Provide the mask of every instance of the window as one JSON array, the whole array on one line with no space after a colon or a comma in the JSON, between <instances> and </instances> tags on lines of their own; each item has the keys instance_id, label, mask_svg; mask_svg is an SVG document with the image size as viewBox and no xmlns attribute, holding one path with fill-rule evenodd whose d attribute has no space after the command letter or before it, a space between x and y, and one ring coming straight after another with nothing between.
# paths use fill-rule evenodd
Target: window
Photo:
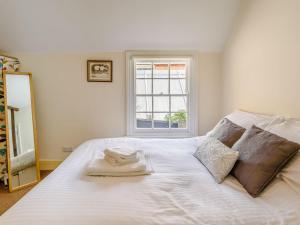
<instances>
[{"instance_id":1,"label":"window","mask_svg":"<svg viewBox=\"0 0 300 225\"><path fill-rule=\"evenodd\" d=\"M127 54L127 75L128 107L128 135L133 136L158 136L162 137L167 136L191 136L196 135L196 117L195 84L195 78L193 75L194 57L189 55L161 54L155 54L155 56L146 53L137 55L131 52Z\"/></svg>"}]
</instances>

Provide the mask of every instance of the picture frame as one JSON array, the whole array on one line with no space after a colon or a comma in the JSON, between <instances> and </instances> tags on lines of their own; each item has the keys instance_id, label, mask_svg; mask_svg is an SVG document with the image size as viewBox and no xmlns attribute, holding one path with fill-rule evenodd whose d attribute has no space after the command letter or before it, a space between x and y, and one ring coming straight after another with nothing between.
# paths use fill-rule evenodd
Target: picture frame
<instances>
[{"instance_id":1,"label":"picture frame","mask_svg":"<svg viewBox=\"0 0 300 225\"><path fill-rule=\"evenodd\" d=\"M87 81L90 82L112 82L113 78L113 64L112 60L87 60Z\"/></svg>"}]
</instances>

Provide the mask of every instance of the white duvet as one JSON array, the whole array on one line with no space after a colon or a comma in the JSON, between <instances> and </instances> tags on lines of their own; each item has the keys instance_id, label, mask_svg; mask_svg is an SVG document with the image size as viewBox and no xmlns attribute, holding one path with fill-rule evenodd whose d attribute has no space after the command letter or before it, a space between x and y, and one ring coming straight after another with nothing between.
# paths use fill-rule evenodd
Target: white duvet
<instances>
[{"instance_id":1,"label":"white duvet","mask_svg":"<svg viewBox=\"0 0 300 225\"><path fill-rule=\"evenodd\" d=\"M88 141L77 148L61 165L0 218L0 225L122 225L182 225L195 224L199 225L206 224L227 225L242 224L247 225L300 224L300 197L282 181L278 179L269 186L259 198L252 198L233 177L229 177L221 184L217 184L205 168L192 154L196 149L199 138L169 140L165 139L138 139L120 138L118 139L101 139ZM85 169L89 161L96 155L101 155L104 147L116 146L131 147L144 150L150 155L154 173L146 176L130 177L91 177L85 175Z\"/></svg>"}]
</instances>

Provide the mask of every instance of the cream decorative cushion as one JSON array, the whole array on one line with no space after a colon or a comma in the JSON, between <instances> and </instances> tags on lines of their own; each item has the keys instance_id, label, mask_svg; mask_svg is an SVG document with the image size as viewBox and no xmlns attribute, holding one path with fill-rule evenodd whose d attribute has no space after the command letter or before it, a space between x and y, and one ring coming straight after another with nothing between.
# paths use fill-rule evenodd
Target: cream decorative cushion
<instances>
[{"instance_id":1,"label":"cream decorative cushion","mask_svg":"<svg viewBox=\"0 0 300 225\"><path fill-rule=\"evenodd\" d=\"M194 155L208 170L212 175L215 179L217 183L221 183L230 172L239 156L239 152L231 149L218 140L214 138L210 137L206 137L198 144L200 144Z\"/></svg>"}]
</instances>

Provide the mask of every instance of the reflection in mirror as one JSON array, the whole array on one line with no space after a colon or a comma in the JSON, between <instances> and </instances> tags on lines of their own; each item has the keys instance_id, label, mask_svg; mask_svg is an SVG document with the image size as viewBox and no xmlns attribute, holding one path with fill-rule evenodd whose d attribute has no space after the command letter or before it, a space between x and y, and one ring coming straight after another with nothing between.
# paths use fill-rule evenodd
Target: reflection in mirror
<instances>
[{"instance_id":1,"label":"reflection in mirror","mask_svg":"<svg viewBox=\"0 0 300 225\"><path fill-rule=\"evenodd\" d=\"M10 161L9 171L10 181L10 190L12 190L37 181L39 179L36 155L34 122L33 117L31 95L31 89L30 74L5 74L6 103L7 123L7 129L8 133L7 138Z\"/></svg>"}]
</instances>

